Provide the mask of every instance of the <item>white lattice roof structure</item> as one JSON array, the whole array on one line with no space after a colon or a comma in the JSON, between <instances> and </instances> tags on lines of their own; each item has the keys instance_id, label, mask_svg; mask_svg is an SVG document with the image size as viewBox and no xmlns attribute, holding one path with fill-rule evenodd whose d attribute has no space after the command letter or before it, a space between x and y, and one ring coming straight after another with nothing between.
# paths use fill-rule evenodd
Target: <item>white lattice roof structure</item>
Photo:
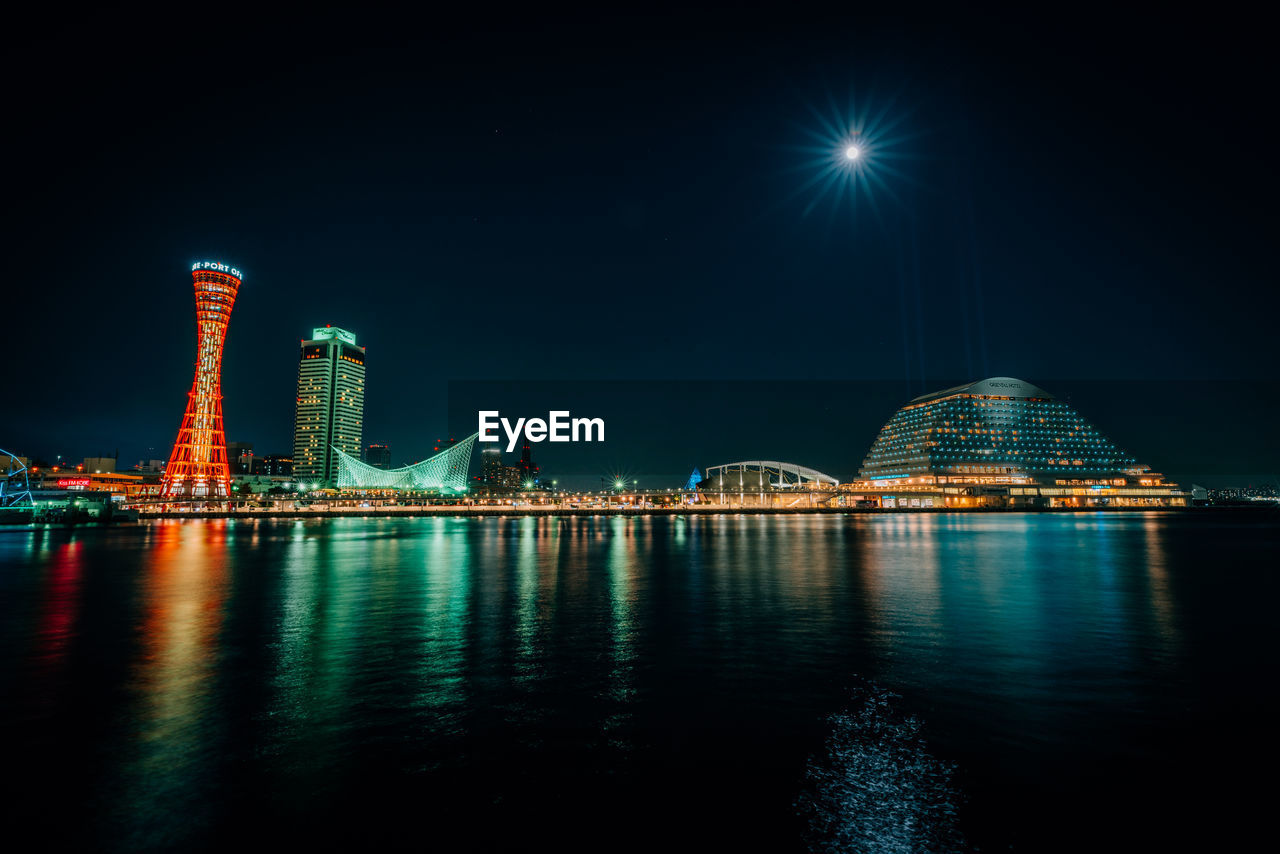
<instances>
[{"instance_id":1,"label":"white lattice roof structure","mask_svg":"<svg viewBox=\"0 0 1280 854\"><path fill-rule=\"evenodd\" d=\"M381 489L460 492L466 489L471 454L478 434L473 434L429 459L399 469L385 470L369 465L334 447L338 462L337 485L339 489Z\"/></svg>"},{"instance_id":2,"label":"white lattice roof structure","mask_svg":"<svg viewBox=\"0 0 1280 854\"><path fill-rule=\"evenodd\" d=\"M707 468L704 480L705 484L722 482L726 485L744 480L747 473L765 473L775 486L790 487L812 484L834 486L840 484L837 479L814 469L787 462L767 460L753 460L729 463Z\"/></svg>"}]
</instances>

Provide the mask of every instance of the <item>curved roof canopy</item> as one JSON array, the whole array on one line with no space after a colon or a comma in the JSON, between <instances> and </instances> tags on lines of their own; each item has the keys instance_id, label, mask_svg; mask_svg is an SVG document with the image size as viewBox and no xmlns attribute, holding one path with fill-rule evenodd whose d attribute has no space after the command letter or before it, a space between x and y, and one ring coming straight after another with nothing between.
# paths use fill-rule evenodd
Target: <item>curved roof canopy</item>
<instances>
[{"instance_id":1,"label":"curved roof canopy","mask_svg":"<svg viewBox=\"0 0 1280 854\"><path fill-rule=\"evenodd\" d=\"M797 485L804 482L809 482L821 484L838 485L839 480L814 469L786 462L767 460L753 460L729 463L707 468L704 482L708 483L721 476L730 477L730 472L758 472L763 471L778 477L778 484Z\"/></svg>"},{"instance_id":2,"label":"curved roof canopy","mask_svg":"<svg viewBox=\"0 0 1280 854\"><path fill-rule=\"evenodd\" d=\"M1020 399L1054 399L1053 395L1030 383L1019 379L1008 377L993 377L964 385L925 394L911 400L909 404L914 404L961 394L979 395Z\"/></svg>"},{"instance_id":3,"label":"curved roof canopy","mask_svg":"<svg viewBox=\"0 0 1280 854\"><path fill-rule=\"evenodd\" d=\"M341 489L375 489L463 491L466 487L471 453L478 434L474 434L428 459L412 465L392 470L386 470L373 467L334 447L338 461L337 486Z\"/></svg>"}]
</instances>

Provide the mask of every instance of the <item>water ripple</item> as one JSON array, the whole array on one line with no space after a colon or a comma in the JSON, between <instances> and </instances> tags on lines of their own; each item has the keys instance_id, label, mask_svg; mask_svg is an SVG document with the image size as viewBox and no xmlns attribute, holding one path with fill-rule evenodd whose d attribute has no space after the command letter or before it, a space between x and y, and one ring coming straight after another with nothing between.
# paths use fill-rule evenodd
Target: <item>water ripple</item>
<instances>
[{"instance_id":1,"label":"water ripple","mask_svg":"<svg viewBox=\"0 0 1280 854\"><path fill-rule=\"evenodd\" d=\"M872 684L857 688L849 709L829 716L829 734L821 752L810 760L805 775L804 790L797 800L797 809L806 820L808 849L817 852L944 852L964 850L964 842L956 821L959 795L952 781L955 766L935 758L926 747L920 720L895 709L896 696Z\"/></svg>"}]
</instances>

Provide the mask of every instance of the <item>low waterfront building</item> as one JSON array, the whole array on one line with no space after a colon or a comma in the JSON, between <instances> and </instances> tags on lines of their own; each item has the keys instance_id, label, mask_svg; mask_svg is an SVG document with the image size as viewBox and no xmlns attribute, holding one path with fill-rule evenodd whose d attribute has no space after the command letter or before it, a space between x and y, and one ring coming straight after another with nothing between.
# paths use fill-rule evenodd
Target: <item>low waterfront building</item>
<instances>
[{"instance_id":1,"label":"low waterfront building","mask_svg":"<svg viewBox=\"0 0 1280 854\"><path fill-rule=\"evenodd\" d=\"M160 482L159 474L124 473L118 472L103 473L91 471L59 471L50 469L33 472L31 483L33 493L36 489L49 493L93 493L119 496L117 500L145 495L158 490Z\"/></svg>"},{"instance_id":2,"label":"low waterfront building","mask_svg":"<svg viewBox=\"0 0 1280 854\"><path fill-rule=\"evenodd\" d=\"M234 496L241 497L251 494L265 494L274 490L289 491L294 488L294 482L292 476L273 476L261 474L246 474L237 476L233 479L232 492Z\"/></svg>"},{"instance_id":3,"label":"low waterfront building","mask_svg":"<svg viewBox=\"0 0 1280 854\"><path fill-rule=\"evenodd\" d=\"M56 523L60 522L107 521L126 514L121 505L121 496L108 491L88 490L78 487L73 489L42 488L32 489L32 500L31 521ZM136 512L128 511L136 519Z\"/></svg>"},{"instance_id":4,"label":"low waterfront building","mask_svg":"<svg viewBox=\"0 0 1280 854\"><path fill-rule=\"evenodd\" d=\"M752 460L708 466L705 475L699 475L699 489L717 493L786 491L805 490L825 490L835 488L839 483L838 479L817 470L792 463L769 460Z\"/></svg>"}]
</instances>

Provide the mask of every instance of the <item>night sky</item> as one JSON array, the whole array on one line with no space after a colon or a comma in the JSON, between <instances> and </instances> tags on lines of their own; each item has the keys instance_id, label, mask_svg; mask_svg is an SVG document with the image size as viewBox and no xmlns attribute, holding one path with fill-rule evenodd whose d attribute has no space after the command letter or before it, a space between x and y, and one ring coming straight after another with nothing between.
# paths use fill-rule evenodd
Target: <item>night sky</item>
<instances>
[{"instance_id":1,"label":"night sky","mask_svg":"<svg viewBox=\"0 0 1280 854\"><path fill-rule=\"evenodd\" d=\"M1170 381L1257 380L1258 395L1236 441L1216 459L1201 434L1158 418L1159 448L1186 447L1200 468L1276 470L1273 450L1242 460L1239 448L1271 434L1274 418L1276 168L1269 124L1276 76L1266 28L1248 19L1098 16L1066 6L1056 18L985 17L960 10L877 21L855 5L846 16L755 7L619 17L490 14L485 22L448 19L206 21L155 32L155 21L117 17L31 23L7 50L8 364L0 446L34 456L120 454L121 465L168 455L191 380L195 335L189 266L197 259L225 260L246 272L229 331L223 376L228 439L254 442L257 453L290 453L298 340L326 322L353 330L369 348L365 440L391 442L396 463L423 457L444 425L450 379L620 380L867 380L901 382L902 402L945 379L1005 375L1030 379ZM882 115L883 183L851 204L797 189L813 176L812 134L848 116ZM861 459L873 422L852 429L846 473ZM1107 412L1085 412L1107 431ZM1149 461L1175 472L1181 459Z\"/></svg>"}]
</instances>

